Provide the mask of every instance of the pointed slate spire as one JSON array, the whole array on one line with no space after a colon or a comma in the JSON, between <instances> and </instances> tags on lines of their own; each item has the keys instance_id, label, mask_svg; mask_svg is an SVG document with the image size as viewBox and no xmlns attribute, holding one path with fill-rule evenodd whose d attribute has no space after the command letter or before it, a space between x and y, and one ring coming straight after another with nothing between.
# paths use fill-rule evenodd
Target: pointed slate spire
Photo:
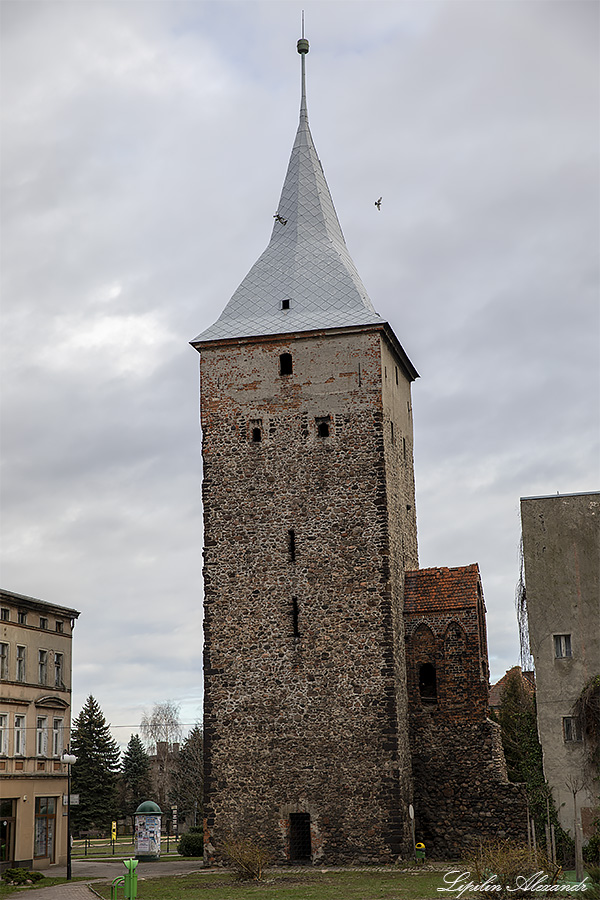
<instances>
[{"instance_id":1,"label":"pointed slate spire","mask_svg":"<svg viewBox=\"0 0 600 900\"><path fill-rule=\"evenodd\" d=\"M235 292L218 320L191 343L236 338L382 323L383 319L376 313L348 251L308 124L305 81L305 59L309 42L303 38L297 42L302 61L302 87L299 125L281 195L269 244Z\"/></svg>"}]
</instances>

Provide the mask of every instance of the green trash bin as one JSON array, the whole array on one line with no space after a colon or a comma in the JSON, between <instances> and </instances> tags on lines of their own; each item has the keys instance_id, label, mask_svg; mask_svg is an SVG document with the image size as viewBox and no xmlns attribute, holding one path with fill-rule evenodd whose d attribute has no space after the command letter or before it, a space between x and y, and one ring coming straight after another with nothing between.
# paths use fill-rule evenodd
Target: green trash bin
<instances>
[{"instance_id":1,"label":"green trash bin","mask_svg":"<svg viewBox=\"0 0 600 900\"><path fill-rule=\"evenodd\" d=\"M425 843L420 842L415 845L415 857L418 864L423 864L425 860Z\"/></svg>"},{"instance_id":2,"label":"green trash bin","mask_svg":"<svg viewBox=\"0 0 600 900\"><path fill-rule=\"evenodd\" d=\"M125 900L136 900L137 896L137 884L138 878L136 869L139 861L132 858L123 861L127 871L124 877L124 894Z\"/></svg>"}]
</instances>

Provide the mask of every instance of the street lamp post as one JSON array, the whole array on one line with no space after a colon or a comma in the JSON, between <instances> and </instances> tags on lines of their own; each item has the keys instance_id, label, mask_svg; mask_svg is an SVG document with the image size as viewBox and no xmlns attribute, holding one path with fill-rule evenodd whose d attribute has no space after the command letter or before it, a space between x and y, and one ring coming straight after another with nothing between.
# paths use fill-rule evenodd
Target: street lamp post
<instances>
[{"instance_id":1,"label":"street lamp post","mask_svg":"<svg viewBox=\"0 0 600 900\"><path fill-rule=\"evenodd\" d=\"M71 838L71 766L77 761L77 757L68 753L63 753L62 758L62 762L67 764L68 783L67 804L67 875L66 873L67 880L71 880L72 876L72 861Z\"/></svg>"}]
</instances>

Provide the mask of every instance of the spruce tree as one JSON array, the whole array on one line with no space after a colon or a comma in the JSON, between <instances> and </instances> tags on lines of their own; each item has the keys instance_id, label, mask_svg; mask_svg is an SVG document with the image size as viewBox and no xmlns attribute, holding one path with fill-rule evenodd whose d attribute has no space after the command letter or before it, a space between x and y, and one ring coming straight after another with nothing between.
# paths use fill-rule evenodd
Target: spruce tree
<instances>
[{"instance_id":1,"label":"spruce tree","mask_svg":"<svg viewBox=\"0 0 600 900\"><path fill-rule=\"evenodd\" d=\"M151 798L150 763L149 757L139 736L132 734L122 760L123 803L124 815L133 816L140 803Z\"/></svg>"},{"instance_id":2,"label":"spruce tree","mask_svg":"<svg viewBox=\"0 0 600 900\"><path fill-rule=\"evenodd\" d=\"M79 715L74 721L71 739L71 749L78 761L72 766L72 791L79 795L79 805L72 807L73 831L85 830L95 827L104 830L108 829L112 820L116 815L116 779L119 766L120 751L116 742L111 736L109 728L99 705L91 694Z\"/></svg>"},{"instance_id":3,"label":"spruce tree","mask_svg":"<svg viewBox=\"0 0 600 900\"><path fill-rule=\"evenodd\" d=\"M170 799L177 804L179 818L195 816L195 824L201 823L203 812L203 733L200 725L195 725L181 746L173 781L173 789Z\"/></svg>"}]
</instances>

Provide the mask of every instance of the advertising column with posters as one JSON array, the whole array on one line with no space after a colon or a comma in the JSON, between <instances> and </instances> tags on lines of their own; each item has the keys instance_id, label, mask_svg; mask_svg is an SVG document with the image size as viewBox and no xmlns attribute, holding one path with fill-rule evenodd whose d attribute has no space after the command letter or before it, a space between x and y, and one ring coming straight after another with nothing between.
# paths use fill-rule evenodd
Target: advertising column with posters
<instances>
[{"instance_id":1,"label":"advertising column with posters","mask_svg":"<svg viewBox=\"0 0 600 900\"><path fill-rule=\"evenodd\" d=\"M143 859L148 860L160 858L161 827L162 813L160 807L152 801L146 801L137 808L135 815L135 828L134 843L136 859Z\"/></svg>"}]
</instances>

